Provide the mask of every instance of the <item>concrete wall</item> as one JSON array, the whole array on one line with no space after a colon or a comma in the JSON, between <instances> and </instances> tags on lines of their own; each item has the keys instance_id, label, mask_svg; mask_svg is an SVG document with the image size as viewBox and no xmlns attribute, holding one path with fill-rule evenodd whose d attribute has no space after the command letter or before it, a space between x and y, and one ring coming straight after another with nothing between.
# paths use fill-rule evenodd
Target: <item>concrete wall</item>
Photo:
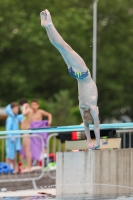
<instances>
[{"instance_id":1,"label":"concrete wall","mask_svg":"<svg viewBox=\"0 0 133 200\"><path fill-rule=\"evenodd\" d=\"M117 150L98 150L92 151L92 150L84 152L83 151L77 152L73 152L57 153L57 162L56 183L56 187L57 191L56 192L57 196L70 195L87 194L95 196L104 195L109 195L113 196L118 195L133 194L133 149L119 149Z\"/></svg>"}]
</instances>

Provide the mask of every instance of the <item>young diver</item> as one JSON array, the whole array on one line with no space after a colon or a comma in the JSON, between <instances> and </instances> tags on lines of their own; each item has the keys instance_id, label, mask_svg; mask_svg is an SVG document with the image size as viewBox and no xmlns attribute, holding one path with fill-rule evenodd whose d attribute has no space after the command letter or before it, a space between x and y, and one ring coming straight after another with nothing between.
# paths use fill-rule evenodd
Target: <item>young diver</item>
<instances>
[{"instance_id":1,"label":"young diver","mask_svg":"<svg viewBox=\"0 0 133 200\"><path fill-rule=\"evenodd\" d=\"M100 139L99 118L99 113L97 105L97 101L98 95L97 88L94 82L91 77L90 72L87 67L85 63L81 57L66 43L57 31L53 24L49 10L45 10L40 13L41 21L41 26L45 27L47 33L50 41L57 49L61 54L68 68L68 70L71 76L77 79L78 83L79 103L79 107L82 118L84 123L85 133L87 138L88 144L88 148L91 149L96 149L100 147ZM96 143L95 146L92 142L90 134L89 125L90 123L94 123L94 130L96 139Z\"/></svg>"}]
</instances>

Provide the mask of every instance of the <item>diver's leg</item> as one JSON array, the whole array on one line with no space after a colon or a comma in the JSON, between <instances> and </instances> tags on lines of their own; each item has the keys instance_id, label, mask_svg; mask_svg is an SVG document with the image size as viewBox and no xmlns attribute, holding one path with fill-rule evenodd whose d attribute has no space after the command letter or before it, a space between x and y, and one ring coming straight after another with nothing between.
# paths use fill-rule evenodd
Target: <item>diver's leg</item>
<instances>
[{"instance_id":1,"label":"diver's leg","mask_svg":"<svg viewBox=\"0 0 133 200\"><path fill-rule=\"evenodd\" d=\"M50 42L58 49L68 66L68 67L72 67L77 71L83 71L83 72L87 70L86 64L85 63L81 57L66 43L57 31L52 22L50 14L48 10L44 10L46 11L42 11L40 15L41 17L41 25L46 29Z\"/></svg>"}]
</instances>

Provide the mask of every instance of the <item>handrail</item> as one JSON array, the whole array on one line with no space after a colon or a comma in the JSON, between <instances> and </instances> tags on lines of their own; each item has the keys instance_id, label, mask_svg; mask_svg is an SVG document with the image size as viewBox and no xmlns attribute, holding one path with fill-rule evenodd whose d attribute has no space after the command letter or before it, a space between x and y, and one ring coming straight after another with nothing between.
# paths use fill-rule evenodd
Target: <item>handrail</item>
<instances>
[{"instance_id":1,"label":"handrail","mask_svg":"<svg viewBox=\"0 0 133 200\"><path fill-rule=\"evenodd\" d=\"M34 133L42 133L46 132L53 133L59 132L58 133L77 131L84 131L84 126L82 125L73 125L71 126L63 126L53 127L49 127L37 129L22 130L6 131L0 131L0 135L5 134L17 134ZM102 130L109 129L122 130L133 129L133 123L115 123L113 124L100 124L99 126L101 131ZM90 130L94 130L94 125L91 125L89 126Z\"/></svg>"}]
</instances>

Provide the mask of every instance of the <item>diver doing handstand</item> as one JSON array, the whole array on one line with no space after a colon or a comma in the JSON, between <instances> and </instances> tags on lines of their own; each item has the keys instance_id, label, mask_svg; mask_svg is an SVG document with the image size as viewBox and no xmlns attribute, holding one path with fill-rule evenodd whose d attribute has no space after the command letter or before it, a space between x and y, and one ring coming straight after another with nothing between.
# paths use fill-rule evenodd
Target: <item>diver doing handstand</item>
<instances>
[{"instance_id":1,"label":"diver doing handstand","mask_svg":"<svg viewBox=\"0 0 133 200\"><path fill-rule=\"evenodd\" d=\"M92 80L90 72L82 58L66 43L57 31L53 24L49 10L45 10L40 13L41 21L41 25L45 28L50 41L55 48L59 51L63 58L68 68L69 73L72 77L77 79L78 84L79 104L79 108L82 118L84 124L85 132L87 138L88 144L88 148L91 149L96 149L100 147L100 139L99 118L99 113L97 105L98 94L96 85L94 81ZM94 129L96 140L96 144L93 144L90 133L89 126L90 123L94 123Z\"/></svg>"}]
</instances>

